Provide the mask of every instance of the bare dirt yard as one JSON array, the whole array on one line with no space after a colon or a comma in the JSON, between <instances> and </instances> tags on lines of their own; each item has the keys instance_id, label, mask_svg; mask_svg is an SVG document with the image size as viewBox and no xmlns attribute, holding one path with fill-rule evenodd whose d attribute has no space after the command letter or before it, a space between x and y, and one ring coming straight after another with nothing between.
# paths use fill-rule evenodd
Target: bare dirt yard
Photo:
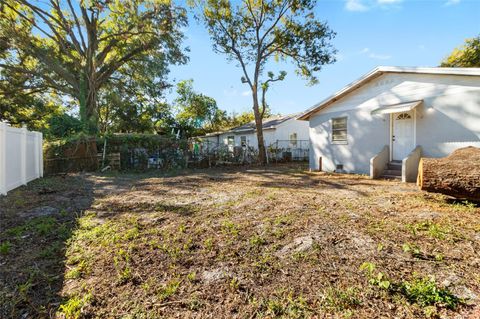
<instances>
[{"instance_id":1,"label":"bare dirt yard","mask_svg":"<svg viewBox=\"0 0 480 319\"><path fill-rule=\"evenodd\" d=\"M0 317L5 318L432 318L480 318L480 208L472 203L451 201L447 197L418 191L415 185L383 180L371 180L364 176L320 173L310 173L300 166L280 166L185 171L163 176L148 174L83 174L49 177L35 181L0 198Z\"/></svg>"}]
</instances>

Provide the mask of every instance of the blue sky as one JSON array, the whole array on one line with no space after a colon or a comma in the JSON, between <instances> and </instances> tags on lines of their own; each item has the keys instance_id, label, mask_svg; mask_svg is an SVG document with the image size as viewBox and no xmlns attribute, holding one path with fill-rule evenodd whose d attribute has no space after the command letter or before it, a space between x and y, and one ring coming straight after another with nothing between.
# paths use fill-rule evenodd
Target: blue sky
<instances>
[{"instance_id":1,"label":"blue sky","mask_svg":"<svg viewBox=\"0 0 480 319\"><path fill-rule=\"evenodd\" d=\"M303 111L379 65L404 66L437 66L444 57L454 48L462 44L464 40L480 34L480 0L319 0L316 10L316 16L327 23L338 34L332 43L338 51L337 62L324 68L319 75L320 83L314 86L307 86L306 82L295 74L293 65L272 63L268 70L286 70L288 74L284 82L273 84L268 94L268 102L273 112L285 114ZM207 32L194 19L190 19L190 25L186 31L187 37L186 45L190 47L190 60L187 65L172 68L171 76L172 80L194 79L194 89L216 99L219 107L228 111L240 112L251 109L251 99L247 85L240 83L241 71L234 62L227 62L225 56L213 52L210 39ZM169 100L175 97L173 93L168 95Z\"/></svg>"}]
</instances>

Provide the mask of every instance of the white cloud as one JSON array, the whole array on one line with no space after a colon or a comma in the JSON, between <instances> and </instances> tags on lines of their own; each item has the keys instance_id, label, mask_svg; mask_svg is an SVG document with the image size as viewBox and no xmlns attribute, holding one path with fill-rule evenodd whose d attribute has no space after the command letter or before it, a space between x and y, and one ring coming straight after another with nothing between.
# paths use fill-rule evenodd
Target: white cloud
<instances>
[{"instance_id":1,"label":"white cloud","mask_svg":"<svg viewBox=\"0 0 480 319\"><path fill-rule=\"evenodd\" d=\"M345 9L349 11L361 12L366 11L369 9L367 5L366 5L360 0L347 0L345 4Z\"/></svg>"},{"instance_id":2,"label":"white cloud","mask_svg":"<svg viewBox=\"0 0 480 319\"><path fill-rule=\"evenodd\" d=\"M247 91L244 91L240 94L243 96L248 96L252 93L251 92L250 90L245 90Z\"/></svg>"},{"instance_id":3,"label":"white cloud","mask_svg":"<svg viewBox=\"0 0 480 319\"><path fill-rule=\"evenodd\" d=\"M448 0L445 2L445 6L447 6L456 5L456 4L460 3L461 0Z\"/></svg>"},{"instance_id":4,"label":"white cloud","mask_svg":"<svg viewBox=\"0 0 480 319\"><path fill-rule=\"evenodd\" d=\"M385 54L381 54L373 52L368 48L366 47L359 51L358 54L365 55L372 59L383 60L387 60L392 58L392 56L390 55Z\"/></svg>"},{"instance_id":5,"label":"white cloud","mask_svg":"<svg viewBox=\"0 0 480 319\"><path fill-rule=\"evenodd\" d=\"M403 1L404 0L377 0L377 3L382 5L389 4L397 4Z\"/></svg>"},{"instance_id":6,"label":"white cloud","mask_svg":"<svg viewBox=\"0 0 480 319\"><path fill-rule=\"evenodd\" d=\"M390 55L381 54L371 53L370 55L369 53L369 58L381 60L387 60L392 58L392 56Z\"/></svg>"},{"instance_id":7,"label":"white cloud","mask_svg":"<svg viewBox=\"0 0 480 319\"><path fill-rule=\"evenodd\" d=\"M404 0L345 0L345 9L349 11L362 12L368 11L372 8L376 7L380 7L383 9L393 8L398 6ZM460 1L458 0L448 0L451 1Z\"/></svg>"}]
</instances>

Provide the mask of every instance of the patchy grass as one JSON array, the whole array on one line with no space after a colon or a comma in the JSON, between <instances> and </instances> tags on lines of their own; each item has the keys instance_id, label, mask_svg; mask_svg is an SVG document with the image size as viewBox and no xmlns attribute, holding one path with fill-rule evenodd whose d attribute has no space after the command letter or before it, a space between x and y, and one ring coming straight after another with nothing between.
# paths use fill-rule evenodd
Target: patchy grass
<instances>
[{"instance_id":1,"label":"patchy grass","mask_svg":"<svg viewBox=\"0 0 480 319\"><path fill-rule=\"evenodd\" d=\"M0 238L0 316L11 318L23 317L48 318L55 314L60 318L174 318L362 318L383 317L422 318L449 317L475 318L478 301L465 299L458 291L479 295L480 208L471 203L450 201L446 196L419 192L414 185L388 181L374 181L362 176L306 172L297 166L280 165L265 169L260 167L188 171L162 176L143 174L76 175L41 179L0 199L3 223ZM45 206L55 207L54 213L40 216L32 214L30 210Z\"/></svg>"}]
</instances>

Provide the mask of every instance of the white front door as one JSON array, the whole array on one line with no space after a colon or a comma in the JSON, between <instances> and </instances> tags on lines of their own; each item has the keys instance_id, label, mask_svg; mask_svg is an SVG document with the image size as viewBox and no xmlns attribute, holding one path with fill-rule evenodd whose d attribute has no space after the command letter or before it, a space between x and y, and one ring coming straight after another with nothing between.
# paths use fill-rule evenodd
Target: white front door
<instances>
[{"instance_id":1,"label":"white front door","mask_svg":"<svg viewBox=\"0 0 480 319\"><path fill-rule=\"evenodd\" d=\"M392 114L393 120L393 134L392 138L393 160L401 160L407 156L415 147L414 142L414 115L412 111L408 112L396 113Z\"/></svg>"}]
</instances>

